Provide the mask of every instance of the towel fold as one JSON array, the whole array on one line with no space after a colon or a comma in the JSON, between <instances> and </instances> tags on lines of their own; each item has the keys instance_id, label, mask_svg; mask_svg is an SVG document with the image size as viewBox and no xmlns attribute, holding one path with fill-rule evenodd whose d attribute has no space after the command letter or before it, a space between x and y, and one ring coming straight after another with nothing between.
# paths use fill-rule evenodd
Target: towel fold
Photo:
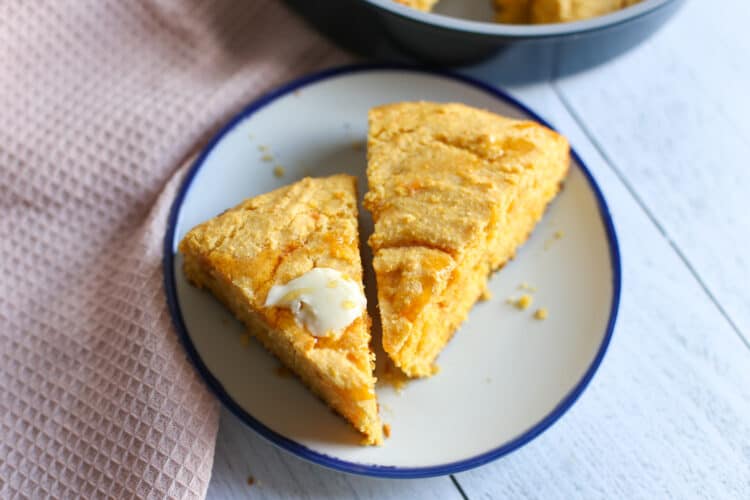
<instances>
[{"instance_id":1,"label":"towel fold","mask_svg":"<svg viewBox=\"0 0 750 500\"><path fill-rule=\"evenodd\" d=\"M252 98L294 76L343 60L347 57L311 31L279 2L271 0L127 0L7 1L0 4L0 498L91 497L189 498L204 497L212 469L218 406L189 363L173 329L163 292L161 263L166 217L185 166L180 166L217 127Z\"/></svg>"}]
</instances>

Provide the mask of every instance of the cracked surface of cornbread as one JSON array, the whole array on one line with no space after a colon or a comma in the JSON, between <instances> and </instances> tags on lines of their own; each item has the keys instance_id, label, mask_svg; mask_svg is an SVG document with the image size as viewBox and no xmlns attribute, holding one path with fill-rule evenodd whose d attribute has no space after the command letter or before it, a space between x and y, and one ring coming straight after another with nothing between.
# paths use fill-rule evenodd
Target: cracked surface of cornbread
<instances>
[{"instance_id":1,"label":"cracked surface of cornbread","mask_svg":"<svg viewBox=\"0 0 750 500\"><path fill-rule=\"evenodd\" d=\"M569 145L564 137L534 122L515 120L460 104L442 104L423 102L407 102L374 107L369 115L368 158L367 171L369 190L365 197L365 206L373 215L376 230L369 240L373 253L383 331L383 347L394 362L410 377L431 376L433 362L485 289L489 273L505 264L526 239L559 189L569 165Z\"/></svg>"},{"instance_id":2,"label":"cracked surface of cornbread","mask_svg":"<svg viewBox=\"0 0 750 500\"><path fill-rule=\"evenodd\" d=\"M366 444L382 444L382 424L379 417L374 389L374 355L370 349L370 318L365 311L342 331L332 335L316 337L297 321L290 309L264 306L271 286L287 283L315 268L330 268L357 282L362 291L362 267L358 244L357 202L355 178L346 174L326 178L305 178L293 184L247 200L187 232L178 249L184 256L184 271L190 283L208 290L227 306L247 327L249 332L274 354L324 401L354 425L364 435Z\"/></svg>"}]
</instances>

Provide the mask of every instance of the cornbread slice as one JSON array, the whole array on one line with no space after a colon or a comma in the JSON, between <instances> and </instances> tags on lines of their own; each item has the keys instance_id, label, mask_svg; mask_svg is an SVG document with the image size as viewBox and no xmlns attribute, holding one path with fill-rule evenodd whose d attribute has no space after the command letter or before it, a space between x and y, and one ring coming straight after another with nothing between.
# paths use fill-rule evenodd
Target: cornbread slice
<instances>
[{"instance_id":1,"label":"cornbread slice","mask_svg":"<svg viewBox=\"0 0 750 500\"><path fill-rule=\"evenodd\" d=\"M533 0L495 0L493 1L496 14L495 21L499 23L510 24L526 24L530 22L530 9Z\"/></svg>"},{"instance_id":2,"label":"cornbread slice","mask_svg":"<svg viewBox=\"0 0 750 500\"><path fill-rule=\"evenodd\" d=\"M426 12L431 11L434 6L438 0L394 0L398 3Z\"/></svg>"},{"instance_id":3,"label":"cornbread slice","mask_svg":"<svg viewBox=\"0 0 750 500\"><path fill-rule=\"evenodd\" d=\"M367 444L382 444L382 425L378 413L375 391L374 356L370 349L370 319L366 310L337 336L317 337L297 322L290 309L264 306L272 285L285 284L316 267L334 269L362 285L362 266L359 251L355 177L337 175L326 178L306 178L289 186L252 198L191 230L180 243L179 250L184 256L184 273L192 284L210 291L234 313L257 339L324 401L349 421L364 435Z\"/></svg>"},{"instance_id":4,"label":"cornbread slice","mask_svg":"<svg viewBox=\"0 0 750 500\"><path fill-rule=\"evenodd\" d=\"M375 230L369 241L373 253L383 331L383 347L396 364L408 375L414 377L431 375L434 360L486 288L488 274L512 258L518 246L525 241L548 204L558 191L569 165L569 147L564 137L534 122L514 120L459 104L440 104L424 102L406 102L375 107L369 115L368 160L367 173L370 191L365 195L365 206L373 215Z\"/></svg>"},{"instance_id":5,"label":"cornbread slice","mask_svg":"<svg viewBox=\"0 0 750 500\"><path fill-rule=\"evenodd\" d=\"M601 16L624 8L639 2L641 0L532 0L530 15L531 22L539 24L548 23L558 23L569 22Z\"/></svg>"},{"instance_id":6,"label":"cornbread slice","mask_svg":"<svg viewBox=\"0 0 750 500\"><path fill-rule=\"evenodd\" d=\"M637 3L642 0L491 0L496 12L495 19L497 23L514 24L538 24L570 22L599 16L616 11ZM394 0L397 2L422 11L431 11L438 0Z\"/></svg>"}]
</instances>

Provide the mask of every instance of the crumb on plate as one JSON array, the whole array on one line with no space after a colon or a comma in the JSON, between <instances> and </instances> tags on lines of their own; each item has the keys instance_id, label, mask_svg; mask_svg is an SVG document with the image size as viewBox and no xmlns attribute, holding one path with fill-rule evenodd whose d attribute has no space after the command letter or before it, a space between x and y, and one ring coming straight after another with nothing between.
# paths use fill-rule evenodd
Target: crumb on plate
<instances>
[{"instance_id":1,"label":"crumb on plate","mask_svg":"<svg viewBox=\"0 0 750 500\"><path fill-rule=\"evenodd\" d=\"M534 314L534 318L538 320L545 320L548 316L548 312L546 308L540 308L536 310Z\"/></svg>"},{"instance_id":2,"label":"crumb on plate","mask_svg":"<svg viewBox=\"0 0 750 500\"><path fill-rule=\"evenodd\" d=\"M279 178L284 176L285 175L285 171L284 167L280 165L276 165L273 170L274 177L275 176Z\"/></svg>"},{"instance_id":3,"label":"crumb on plate","mask_svg":"<svg viewBox=\"0 0 750 500\"><path fill-rule=\"evenodd\" d=\"M532 296L528 294L524 294L515 302L515 306L520 310L525 310L532 304L533 300Z\"/></svg>"},{"instance_id":4,"label":"crumb on plate","mask_svg":"<svg viewBox=\"0 0 750 500\"><path fill-rule=\"evenodd\" d=\"M563 238L564 237L564 233L562 230L558 230L554 232L553 236L546 241L544 247L545 250L547 250L551 247L554 242Z\"/></svg>"},{"instance_id":5,"label":"crumb on plate","mask_svg":"<svg viewBox=\"0 0 750 500\"><path fill-rule=\"evenodd\" d=\"M384 424L383 425L383 432L384 436L386 439L390 438L391 434L391 425L387 423L386 423Z\"/></svg>"},{"instance_id":6,"label":"crumb on plate","mask_svg":"<svg viewBox=\"0 0 750 500\"><path fill-rule=\"evenodd\" d=\"M273 157L271 154L265 154L260 158L265 162L272 162L274 158Z\"/></svg>"}]
</instances>

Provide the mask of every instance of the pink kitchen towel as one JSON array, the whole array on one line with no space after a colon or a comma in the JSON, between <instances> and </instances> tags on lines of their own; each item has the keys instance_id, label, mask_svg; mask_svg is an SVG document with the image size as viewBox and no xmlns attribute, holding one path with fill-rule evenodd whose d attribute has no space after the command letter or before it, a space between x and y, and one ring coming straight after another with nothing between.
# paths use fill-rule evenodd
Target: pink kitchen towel
<instances>
[{"instance_id":1,"label":"pink kitchen towel","mask_svg":"<svg viewBox=\"0 0 750 500\"><path fill-rule=\"evenodd\" d=\"M253 97L299 74L345 60L346 56L311 31L280 2L273 0L7 0L0 2L0 498L87 497L192 498L205 496L212 466L219 408L189 363L173 329L162 286L161 257L166 217L187 160L217 127Z\"/></svg>"}]
</instances>

